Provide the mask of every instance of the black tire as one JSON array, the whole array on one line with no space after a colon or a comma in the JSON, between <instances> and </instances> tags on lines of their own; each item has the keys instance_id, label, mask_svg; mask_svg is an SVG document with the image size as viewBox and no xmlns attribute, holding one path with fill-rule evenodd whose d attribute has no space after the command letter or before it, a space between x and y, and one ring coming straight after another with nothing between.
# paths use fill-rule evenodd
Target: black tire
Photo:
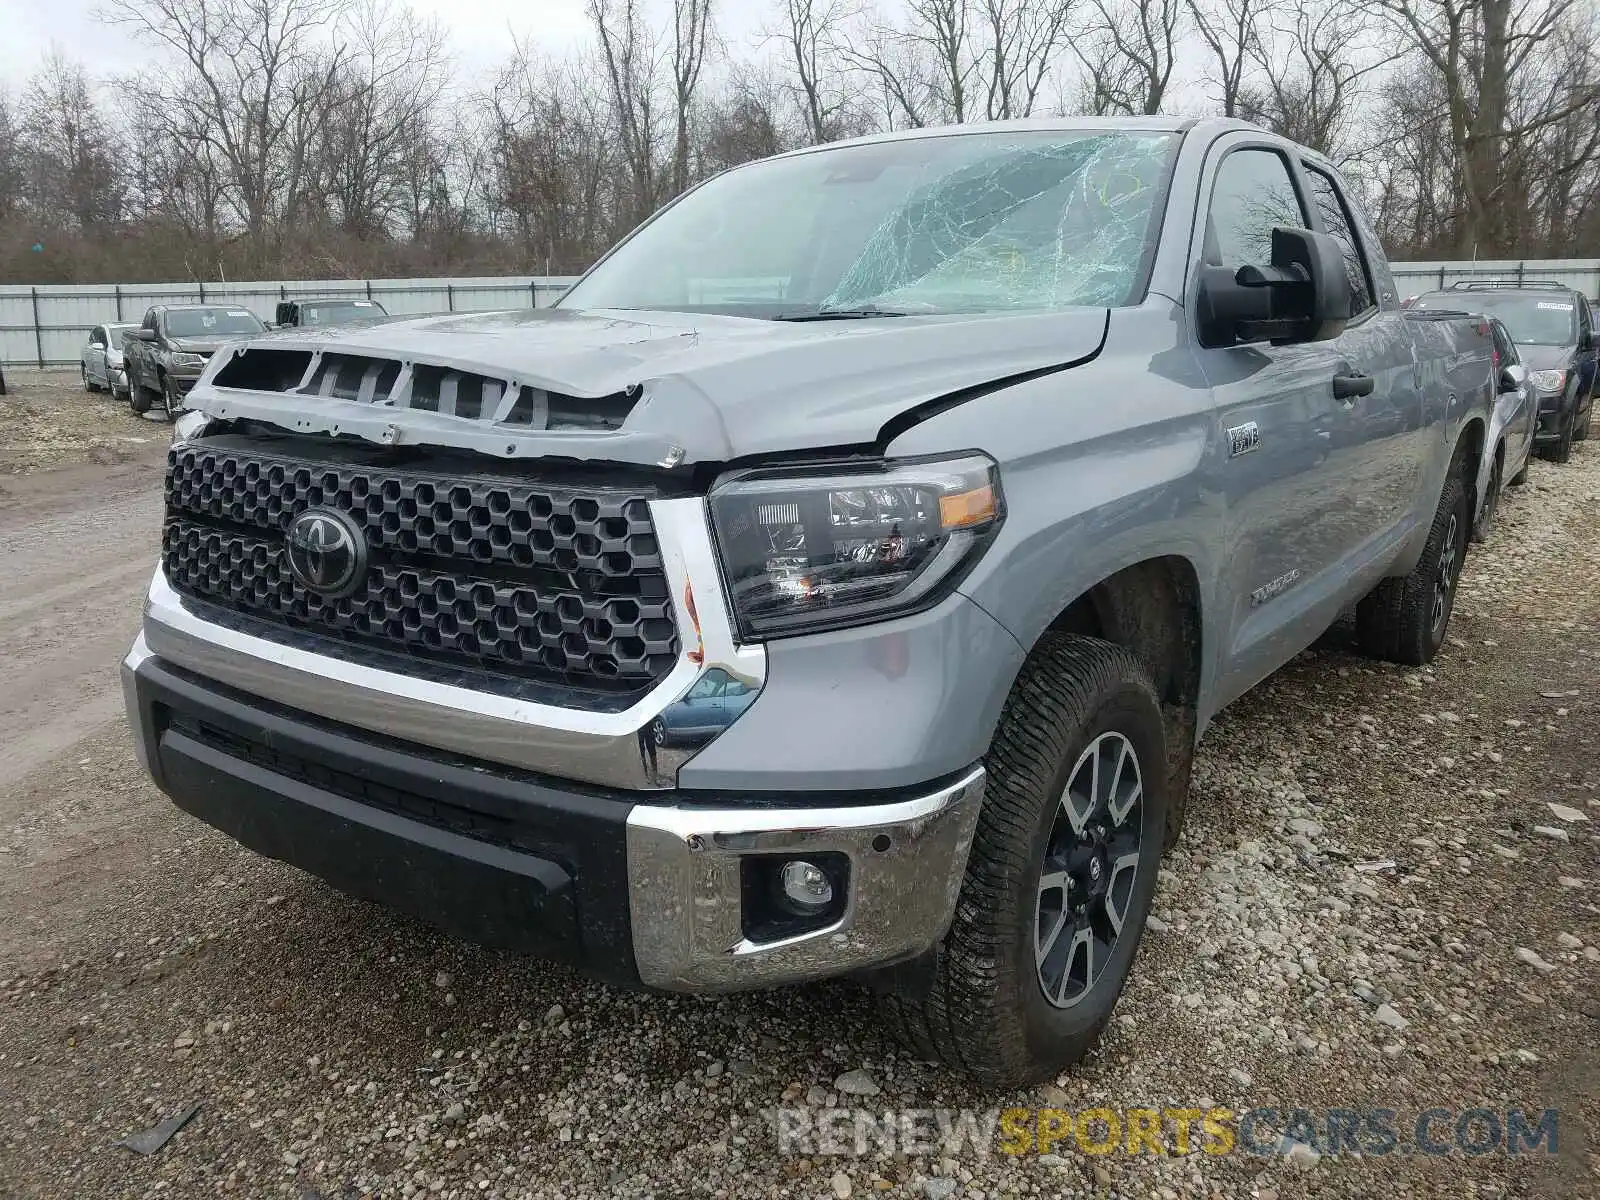
<instances>
[{"instance_id":1,"label":"black tire","mask_svg":"<svg viewBox=\"0 0 1600 1200\"><path fill-rule=\"evenodd\" d=\"M1577 423L1574 432L1574 441L1587 441L1590 435L1593 411L1592 406L1584 412L1583 418Z\"/></svg>"},{"instance_id":2,"label":"black tire","mask_svg":"<svg viewBox=\"0 0 1600 1200\"><path fill-rule=\"evenodd\" d=\"M90 381L85 366L80 365L80 371L83 387L86 392L95 393L102 390Z\"/></svg>"},{"instance_id":3,"label":"black tire","mask_svg":"<svg viewBox=\"0 0 1600 1200\"><path fill-rule=\"evenodd\" d=\"M1524 485L1528 479L1529 471L1529 464L1533 455L1530 453L1519 472L1508 481L1508 486L1519 487Z\"/></svg>"},{"instance_id":4,"label":"black tire","mask_svg":"<svg viewBox=\"0 0 1600 1200\"><path fill-rule=\"evenodd\" d=\"M183 395L178 391L177 384L169 375L162 379L162 388L161 392L164 410L169 422L175 422L184 410Z\"/></svg>"},{"instance_id":5,"label":"black tire","mask_svg":"<svg viewBox=\"0 0 1600 1200\"><path fill-rule=\"evenodd\" d=\"M1483 504L1473 530L1473 541L1481 543L1486 540L1498 510L1503 488L1504 449L1502 445L1496 453Z\"/></svg>"},{"instance_id":6,"label":"black tire","mask_svg":"<svg viewBox=\"0 0 1600 1200\"><path fill-rule=\"evenodd\" d=\"M1110 1017L1132 964L1153 896L1169 805L1165 726L1157 694L1141 662L1119 646L1086 637L1048 633L1028 658L1011 692L986 758L987 787L951 928L922 971L907 974L907 986L887 989L879 998L885 1022L915 1053L951 1066L994 1086L1012 1087L1051 1078L1089 1053ZM1048 948L1054 953L1071 918L1080 934L1108 924L1119 871L1108 864L1093 874L1107 890L1081 915L1068 910L1074 889L1040 889L1047 851L1057 848L1067 811L1062 798L1092 746L1098 755L1106 745L1130 747L1144 795L1124 811L1129 823L1138 809L1137 830L1113 829L1119 857L1132 860L1133 879L1124 887L1123 913L1098 976L1092 971L1069 1007L1059 1007L1045 992L1047 969L1037 963L1035 950L1047 912L1045 895L1060 895ZM1065 948L1057 997L1065 999L1075 968L1084 965L1073 938ZM1077 816L1092 830L1098 808ZM1111 849L1102 842L1101 860L1112 864ZM1070 852L1087 848L1087 841L1073 841Z\"/></svg>"},{"instance_id":7,"label":"black tire","mask_svg":"<svg viewBox=\"0 0 1600 1200\"><path fill-rule=\"evenodd\" d=\"M151 399L148 391L130 377L128 397L129 406L135 414L145 414L151 406Z\"/></svg>"},{"instance_id":8,"label":"black tire","mask_svg":"<svg viewBox=\"0 0 1600 1200\"><path fill-rule=\"evenodd\" d=\"M1471 519L1470 498L1458 471L1459 464L1453 464L1440 499L1425 548L1414 570L1407 577L1384 580L1356 606L1357 641L1364 652L1379 659L1416 667L1430 662L1444 642L1454 602ZM1441 603L1437 588L1442 579L1446 585Z\"/></svg>"},{"instance_id":9,"label":"black tire","mask_svg":"<svg viewBox=\"0 0 1600 1200\"><path fill-rule=\"evenodd\" d=\"M1539 452L1546 460L1559 464L1567 463L1570 459L1575 435L1575 414L1568 416L1563 423L1559 437L1556 442L1540 448Z\"/></svg>"}]
</instances>

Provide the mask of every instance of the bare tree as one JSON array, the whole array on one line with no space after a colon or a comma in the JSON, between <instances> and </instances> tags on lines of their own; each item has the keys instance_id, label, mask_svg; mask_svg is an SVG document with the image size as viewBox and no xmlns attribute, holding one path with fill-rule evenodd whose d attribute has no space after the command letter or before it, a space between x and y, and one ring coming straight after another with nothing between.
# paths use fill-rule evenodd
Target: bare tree
<instances>
[{"instance_id":1,"label":"bare tree","mask_svg":"<svg viewBox=\"0 0 1600 1200\"><path fill-rule=\"evenodd\" d=\"M980 0L979 16L988 41L979 58L985 79L986 114L990 120L1032 116L1044 83L1066 45L1074 0Z\"/></svg>"},{"instance_id":2,"label":"bare tree","mask_svg":"<svg viewBox=\"0 0 1600 1200\"><path fill-rule=\"evenodd\" d=\"M1220 104L1225 117L1239 117L1239 101L1244 88L1246 67L1259 48L1260 39L1257 27L1263 8L1268 6L1269 0L1188 0L1188 7L1197 31L1215 62L1216 74L1208 78L1220 88Z\"/></svg>"},{"instance_id":3,"label":"bare tree","mask_svg":"<svg viewBox=\"0 0 1600 1200\"><path fill-rule=\"evenodd\" d=\"M842 115L846 108L845 92L841 85L845 69L834 50L840 39L846 15L842 0L779 0L782 30L773 36L781 39L786 57L793 65L794 90L812 145L832 140L839 135Z\"/></svg>"},{"instance_id":4,"label":"bare tree","mask_svg":"<svg viewBox=\"0 0 1600 1200\"><path fill-rule=\"evenodd\" d=\"M17 125L9 99L4 91L0 89L0 219L7 218L20 207L22 200L22 184L24 176L21 145Z\"/></svg>"},{"instance_id":5,"label":"bare tree","mask_svg":"<svg viewBox=\"0 0 1600 1200\"><path fill-rule=\"evenodd\" d=\"M690 124L696 93L705 64L711 28L712 0L673 0L674 27L671 59L675 108L675 139L672 166L672 190L674 195L686 190L690 181Z\"/></svg>"},{"instance_id":6,"label":"bare tree","mask_svg":"<svg viewBox=\"0 0 1600 1200\"><path fill-rule=\"evenodd\" d=\"M663 134L656 76L660 54L657 38L645 21L640 0L587 0L589 16L597 35L606 78L609 85L624 161L631 180L630 216L633 224L645 219L659 201L658 156Z\"/></svg>"},{"instance_id":7,"label":"bare tree","mask_svg":"<svg viewBox=\"0 0 1600 1200\"><path fill-rule=\"evenodd\" d=\"M1241 89L1236 99L1239 114L1336 159L1344 158L1344 127L1352 119L1363 79L1393 60L1393 55L1372 57L1358 63L1355 56L1360 12L1339 0L1296 0L1287 13L1271 23L1269 34L1256 37L1249 48L1262 85Z\"/></svg>"},{"instance_id":8,"label":"bare tree","mask_svg":"<svg viewBox=\"0 0 1600 1200\"><path fill-rule=\"evenodd\" d=\"M337 33L347 53L331 83L331 101L319 145L317 170L343 229L362 237L387 233L391 220L404 208L408 163L435 132L434 111L443 91L447 61L443 33L436 22L425 22L393 0L359 0L344 16Z\"/></svg>"},{"instance_id":9,"label":"bare tree","mask_svg":"<svg viewBox=\"0 0 1600 1200\"><path fill-rule=\"evenodd\" d=\"M1173 74L1183 0L1093 0L1095 15L1084 34L1072 43L1086 72L1084 105L1097 114L1152 115L1161 112Z\"/></svg>"},{"instance_id":10,"label":"bare tree","mask_svg":"<svg viewBox=\"0 0 1600 1200\"><path fill-rule=\"evenodd\" d=\"M1553 108L1513 124L1509 118L1509 81L1539 67L1546 46L1579 10L1579 0L1367 0L1370 10L1383 16L1408 45L1429 64L1442 84L1446 133L1457 160L1460 186L1465 203L1455 248L1463 256L1502 253L1508 243L1509 215L1517 199L1503 168L1506 148L1513 140L1591 104L1600 85L1591 69L1588 85Z\"/></svg>"},{"instance_id":11,"label":"bare tree","mask_svg":"<svg viewBox=\"0 0 1600 1200\"><path fill-rule=\"evenodd\" d=\"M108 0L107 18L129 26L148 43L174 57L145 74L137 84L161 102L155 114L166 118L167 136L202 140L226 169L230 197L252 241L259 245L276 218L296 205L305 180L307 151L344 58L343 50L329 45L325 35L341 12L345 0Z\"/></svg>"},{"instance_id":12,"label":"bare tree","mask_svg":"<svg viewBox=\"0 0 1600 1200\"><path fill-rule=\"evenodd\" d=\"M18 139L25 156L25 186L39 212L61 216L81 228L111 224L120 217L121 193L117 160L113 153L109 122L93 100L84 66L52 52L29 82L21 97Z\"/></svg>"}]
</instances>

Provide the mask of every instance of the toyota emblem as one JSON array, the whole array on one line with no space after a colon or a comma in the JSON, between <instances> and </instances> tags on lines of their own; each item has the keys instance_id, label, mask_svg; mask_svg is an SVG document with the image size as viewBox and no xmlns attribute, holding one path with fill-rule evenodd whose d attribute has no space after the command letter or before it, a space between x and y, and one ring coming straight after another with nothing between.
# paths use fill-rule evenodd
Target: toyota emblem
<instances>
[{"instance_id":1,"label":"toyota emblem","mask_svg":"<svg viewBox=\"0 0 1600 1200\"><path fill-rule=\"evenodd\" d=\"M328 599L337 599L350 595L365 579L368 562L368 546L361 527L346 513L328 508L313 508L300 513L288 526L286 544L288 565L294 578L308 589Z\"/></svg>"}]
</instances>

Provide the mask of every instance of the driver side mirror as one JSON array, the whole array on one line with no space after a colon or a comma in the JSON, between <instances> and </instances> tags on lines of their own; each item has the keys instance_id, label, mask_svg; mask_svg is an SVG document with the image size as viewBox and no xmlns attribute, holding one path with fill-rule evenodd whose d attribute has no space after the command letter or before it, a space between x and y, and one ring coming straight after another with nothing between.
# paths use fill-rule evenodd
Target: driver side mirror
<instances>
[{"instance_id":1,"label":"driver side mirror","mask_svg":"<svg viewBox=\"0 0 1600 1200\"><path fill-rule=\"evenodd\" d=\"M140 341L147 342L152 342L156 340L156 333L152 330L144 328L139 328L129 332L128 336Z\"/></svg>"},{"instance_id":2,"label":"driver side mirror","mask_svg":"<svg viewBox=\"0 0 1600 1200\"><path fill-rule=\"evenodd\" d=\"M1500 369L1498 392L1505 393L1515 392L1522 387L1526 379L1526 368L1520 364L1513 364Z\"/></svg>"},{"instance_id":3,"label":"driver side mirror","mask_svg":"<svg viewBox=\"0 0 1600 1200\"><path fill-rule=\"evenodd\" d=\"M1198 326L1203 346L1220 347L1267 340L1276 345L1329 340L1341 335L1351 316L1351 297L1342 250L1333 237L1306 229L1277 227L1272 230L1270 265L1245 265L1236 269L1216 266L1202 266L1198 299Z\"/></svg>"}]
</instances>

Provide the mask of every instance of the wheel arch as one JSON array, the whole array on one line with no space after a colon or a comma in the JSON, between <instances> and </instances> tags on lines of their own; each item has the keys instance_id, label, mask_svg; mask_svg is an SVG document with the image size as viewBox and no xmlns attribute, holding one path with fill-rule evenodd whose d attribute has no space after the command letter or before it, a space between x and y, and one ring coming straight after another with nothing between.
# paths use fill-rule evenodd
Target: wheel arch
<instances>
[{"instance_id":1,"label":"wheel arch","mask_svg":"<svg viewBox=\"0 0 1600 1200\"><path fill-rule=\"evenodd\" d=\"M1144 665L1156 687L1166 721L1169 787L1167 846L1174 844L1181 830L1197 732L1204 654L1203 604L1199 573L1192 560L1181 554L1165 554L1133 562L1090 584L1057 612L1044 631L1096 637L1129 650Z\"/></svg>"}]
</instances>

